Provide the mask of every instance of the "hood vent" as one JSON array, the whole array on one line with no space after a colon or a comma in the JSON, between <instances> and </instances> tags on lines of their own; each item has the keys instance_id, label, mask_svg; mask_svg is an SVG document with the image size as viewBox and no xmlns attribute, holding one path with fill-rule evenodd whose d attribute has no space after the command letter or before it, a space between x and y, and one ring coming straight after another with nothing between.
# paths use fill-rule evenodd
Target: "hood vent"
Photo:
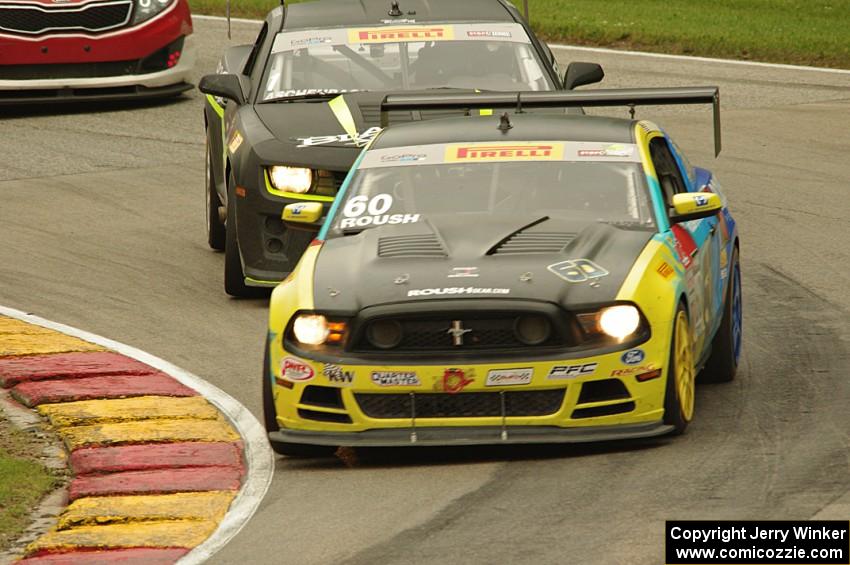
<instances>
[{"instance_id":1,"label":"hood vent","mask_svg":"<svg viewBox=\"0 0 850 565\"><path fill-rule=\"evenodd\" d=\"M386 258L410 258L425 257L442 258L447 257L447 254L438 238L435 234L421 234L419 235L406 235L381 237L378 242L378 256Z\"/></svg>"},{"instance_id":2,"label":"hood vent","mask_svg":"<svg viewBox=\"0 0 850 565\"><path fill-rule=\"evenodd\" d=\"M495 255L502 254L532 254L530 253L549 254L560 253L578 235L574 233L548 232L524 232L520 231L505 240L492 249L489 254Z\"/></svg>"},{"instance_id":3,"label":"hood vent","mask_svg":"<svg viewBox=\"0 0 850 565\"><path fill-rule=\"evenodd\" d=\"M464 116L469 114L464 110L429 110L413 112L400 110L389 111L388 118L390 124L397 124L420 120L425 120ZM381 119L380 105L368 104L360 104L359 108L365 124L370 127L380 125Z\"/></svg>"}]
</instances>

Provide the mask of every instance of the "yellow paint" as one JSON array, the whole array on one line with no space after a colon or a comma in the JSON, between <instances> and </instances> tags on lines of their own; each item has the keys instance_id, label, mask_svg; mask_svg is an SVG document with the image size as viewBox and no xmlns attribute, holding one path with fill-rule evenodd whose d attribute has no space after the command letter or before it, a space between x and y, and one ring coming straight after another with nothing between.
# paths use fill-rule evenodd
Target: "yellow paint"
<instances>
[{"instance_id":1,"label":"yellow paint","mask_svg":"<svg viewBox=\"0 0 850 565\"><path fill-rule=\"evenodd\" d=\"M183 419L214 420L218 418L218 411L202 397L173 398L169 397L147 396L143 397L108 400L93 400L41 405L37 409L42 415L47 417L55 427L64 427L122 422L124 421L158 419Z\"/></svg>"},{"instance_id":2,"label":"yellow paint","mask_svg":"<svg viewBox=\"0 0 850 565\"><path fill-rule=\"evenodd\" d=\"M77 338L16 320L4 319L0 336L0 357L72 352L97 351L102 351L104 348Z\"/></svg>"},{"instance_id":3,"label":"yellow paint","mask_svg":"<svg viewBox=\"0 0 850 565\"><path fill-rule=\"evenodd\" d=\"M321 218L324 208L322 204L318 202L303 202L290 204L284 207L283 212L281 216L282 220L298 223L315 223Z\"/></svg>"},{"instance_id":4,"label":"yellow paint","mask_svg":"<svg viewBox=\"0 0 850 565\"><path fill-rule=\"evenodd\" d=\"M222 491L183 493L160 495L89 497L79 499L71 503L59 519L57 530L64 530L81 526L158 521L163 520L205 520L218 522L222 520L236 493Z\"/></svg>"},{"instance_id":5,"label":"yellow paint","mask_svg":"<svg viewBox=\"0 0 850 565\"><path fill-rule=\"evenodd\" d=\"M116 548L139 547L149 548L164 547L193 548L201 543L214 532L219 522L207 520L200 521L190 520L182 521L162 521L133 524L116 524L93 526L83 526L66 530L55 530L47 533L29 545L26 549L27 554L43 551L58 551L82 548Z\"/></svg>"},{"instance_id":6,"label":"yellow paint","mask_svg":"<svg viewBox=\"0 0 850 565\"><path fill-rule=\"evenodd\" d=\"M347 104L343 95L340 95L328 102L329 107L337 120L344 130L350 137L352 141L356 144L358 139L358 133L355 121Z\"/></svg>"},{"instance_id":7,"label":"yellow paint","mask_svg":"<svg viewBox=\"0 0 850 565\"><path fill-rule=\"evenodd\" d=\"M673 204L676 214L683 215L697 212L721 210L723 205L719 195L714 193L702 192L697 193L682 193L673 195Z\"/></svg>"},{"instance_id":8,"label":"yellow paint","mask_svg":"<svg viewBox=\"0 0 850 565\"><path fill-rule=\"evenodd\" d=\"M160 420L148 420L61 428L59 432L69 450L87 446L124 444L133 443L198 441L203 442L228 442L240 440L240 436L223 419L211 420L179 419L164 419Z\"/></svg>"}]
</instances>

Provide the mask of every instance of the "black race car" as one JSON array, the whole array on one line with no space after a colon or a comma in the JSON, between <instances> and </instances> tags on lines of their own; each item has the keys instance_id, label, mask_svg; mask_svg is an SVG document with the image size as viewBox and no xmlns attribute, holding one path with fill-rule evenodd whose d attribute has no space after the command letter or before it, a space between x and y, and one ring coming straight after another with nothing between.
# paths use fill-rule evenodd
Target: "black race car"
<instances>
[{"instance_id":1,"label":"black race car","mask_svg":"<svg viewBox=\"0 0 850 565\"><path fill-rule=\"evenodd\" d=\"M252 295L260 287L273 287L291 272L314 234L305 230L289 230L280 219L284 206L295 202L322 202L326 213L340 185L361 150L381 129L379 107L388 93L443 89L450 92L499 91L551 91L601 81L603 70L596 64L572 63L562 79L551 51L535 37L516 9L506 0L403 0L394 3L387 0L324 0L276 8L270 12L254 45L233 47L226 51L216 74L203 77L199 89L206 94L205 118L207 146L206 207L209 246L225 252L225 291L234 296ZM387 117L391 123L457 115L459 111L396 111Z\"/></svg>"}]
</instances>

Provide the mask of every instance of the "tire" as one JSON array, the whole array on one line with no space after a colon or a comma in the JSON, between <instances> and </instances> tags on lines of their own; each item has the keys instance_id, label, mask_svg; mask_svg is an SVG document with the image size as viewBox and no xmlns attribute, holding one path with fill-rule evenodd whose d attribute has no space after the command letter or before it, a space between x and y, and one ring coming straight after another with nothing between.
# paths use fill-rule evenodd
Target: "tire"
<instances>
[{"instance_id":1,"label":"tire","mask_svg":"<svg viewBox=\"0 0 850 565\"><path fill-rule=\"evenodd\" d=\"M228 196L227 217L225 235L224 286L226 294L236 297L256 297L264 295L266 289L250 287L245 284L244 275L239 248L236 222L235 195L231 189L235 186L235 180L231 171L228 180Z\"/></svg>"},{"instance_id":2,"label":"tire","mask_svg":"<svg viewBox=\"0 0 850 565\"><path fill-rule=\"evenodd\" d=\"M695 381L695 372L692 340L688 317L684 304L679 303L674 320L667 376L664 406L664 423L674 427L673 434L678 435L684 433L694 414Z\"/></svg>"},{"instance_id":3,"label":"tire","mask_svg":"<svg viewBox=\"0 0 850 565\"><path fill-rule=\"evenodd\" d=\"M206 148L205 179L206 226L208 244L213 250L222 251L225 249L225 226L219 216L219 209L222 205L215 186L212 173L212 160L209 141L207 137Z\"/></svg>"},{"instance_id":4,"label":"tire","mask_svg":"<svg viewBox=\"0 0 850 565\"><path fill-rule=\"evenodd\" d=\"M265 430L269 433L280 429L276 419L276 412L272 390L269 357L269 347L267 342L264 357L262 384L263 406L263 415ZM280 455L292 457L316 458L325 457L333 457L337 449L333 446L326 446L269 441L274 452Z\"/></svg>"},{"instance_id":5,"label":"tire","mask_svg":"<svg viewBox=\"0 0 850 565\"><path fill-rule=\"evenodd\" d=\"M729 382L735 378L740 358L742 337L742 297L739 256L739 250L735 248L728 266L728 286L721 324L712 342L711 354L700 376L700 382L714 383Z\"/></svg>"}]
</instances>

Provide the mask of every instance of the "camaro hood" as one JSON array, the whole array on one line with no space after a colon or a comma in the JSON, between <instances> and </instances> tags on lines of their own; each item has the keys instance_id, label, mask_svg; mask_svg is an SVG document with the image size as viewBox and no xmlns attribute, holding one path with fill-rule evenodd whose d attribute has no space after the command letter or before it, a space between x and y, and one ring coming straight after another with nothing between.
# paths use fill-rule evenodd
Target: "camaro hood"
<instances>
[{"instance_id":1,"label":"camaro hood","mask_svg":"<svg viewBox=\"0 0 850 565\"><path fill-rule=\"evenodd\" d=\"M371 306L410 301L480 298L519 299L545 301L576 309L614 300L634 262L654 233L649 230L625 229L602 223L579 223L571 220L518 215L489 218L486 222L472 221L460 215L448 214L428 217L416 223L383 226L328 240L319 254L315 272L314 300L317 310L354 313Z\"/></svg>"}]
</instances>

